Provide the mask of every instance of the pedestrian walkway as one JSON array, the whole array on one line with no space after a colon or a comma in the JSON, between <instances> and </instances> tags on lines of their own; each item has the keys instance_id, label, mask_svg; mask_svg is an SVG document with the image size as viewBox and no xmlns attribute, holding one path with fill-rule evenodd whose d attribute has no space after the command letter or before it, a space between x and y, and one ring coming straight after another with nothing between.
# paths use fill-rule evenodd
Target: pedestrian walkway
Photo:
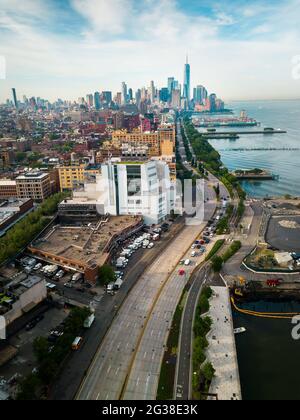
<instances>
[{"instance_id":1,"label":"pedestrian walkway","mask_svg":"<svg viewBox=\"0 0 300 420\"><path fill-rule=\"evenodd\" d=\"M213 296L211 300L210 316L213 321L212 329L209 335L209 346L207 352L208 359L212 364L216 372L209 391L212 394L217 394L219 400L242 400L238 365L231 309L229 290L225 287L212 287L213 292Z\"/></svg>"}]
</instances>

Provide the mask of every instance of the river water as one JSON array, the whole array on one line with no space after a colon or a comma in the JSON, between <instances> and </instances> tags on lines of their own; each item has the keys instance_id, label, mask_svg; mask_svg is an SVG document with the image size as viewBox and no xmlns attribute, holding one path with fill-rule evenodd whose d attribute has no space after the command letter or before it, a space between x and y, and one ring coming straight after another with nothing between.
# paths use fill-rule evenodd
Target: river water
<instances>
[{"instance_id":1,"label":"river water","mask_svg":"<svg viewBox=\"0 0 300 420\"><path fill-rule=\"evenodd\" d=\"M300 101L259 101L226 103L227 108L232 108L238 117L241 111L245 110L249 116L261 123L261 127L247 128L232 128L228 129L218 128L217 131L262 130L266 127L285 130L288 134L260 135L242 135L236 140L211 140L211 144L220 152L223 162L230 170L259 168L268 170L279 176L279 180L258 182L249 181L243 182L243 186L250 197L282 196L288 194L300 197L300 151L234 151L225 149L256 148L300 148ZM246 327L247 333L236 336L236 340L243 400L300 400L300 389L299 385L300 371L300 340L296 341L292 338L292 320L268 319L258 318L234 312L233 317L235 327ZM262 312L300 312L300 303L295 301L285 302L279 302L259 301L254 303L244 304L242 308Z\"/></svg>"},{"instance_id":2,"label":"river water","mask_svg":"<svg viewBox=\"0 0 300 420\"><path fill-rule=\"evenodd\" d=\"M271 127L278 129L286 130L288 134L281 134L265 135L261 134L253 135L241 135L239 140L211 140L211 144L220 152L223 162L230 170L259 168L268 170L279 176L279 180L258 182L257 181L243 182L243 186L247 193L253 197L282 196L288 194L296 196L300 196L300 101L261 101L237 102L227 103L225 107L233 109L236 115L239 116L241 111L245 110L249 116L261 123L261 127L245 128L232 128L228 129L218 128L218 131L255 130L262 130L266 127ZM299 148L299 151L224 151L222 150L246 148Z\"/></svg>"},{"instance_id":3,"label":"river water","mask_svg":"<svg viewBox=\"0 0 300 420\"><path fill-rule=\"evenodd\" d=\"M292 332L293 326L291 320L269 319L258 318L239 313L233 311L234 327L245 327L248 332L236 336L236 342L238 357L243 400L300 400L300 389L299 385L300 369L300 340L296 341L292 338ZM282 303L283 302L273 302L262 301L254 303L242 305L243 309L248 309L260 312L300 312L300 304L294 301Z\"/></svg>"}]
</instances>

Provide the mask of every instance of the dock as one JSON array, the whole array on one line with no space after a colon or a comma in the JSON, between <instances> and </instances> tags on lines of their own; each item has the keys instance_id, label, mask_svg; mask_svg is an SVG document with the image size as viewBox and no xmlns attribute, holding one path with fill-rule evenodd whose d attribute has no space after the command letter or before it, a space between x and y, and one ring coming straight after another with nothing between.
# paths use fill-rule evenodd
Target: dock
<instances>
[{"instance_id":1,"label":"dock","mask_svg":"<svg viewBox=\"0 0 300 420\"><path fill-rule=\"evenodd\" d=\"M218 396L218 400L242 400L242 396L237 355L234 332L231 308L229 290L227 287L212 287L213 292L213 296L210 302L211 304L209 315L213 321L212 329L208 337L209 345L207 353L208 359L212 364L216 372L211 384L209 392Z\"/></svg>"},{"instance_id":2,"label":"dock","mask_svg":"<svg viewBox=\"0 0 300 420\"><path fill-rule=\"evenodd\" d=\"M275 180L279 179L279 176L267 171L259 170L238 170L232 173L238 180Z\"/></svg>"},{"instance_id":3,"label":"dock","mask_svg":"<svg viewBox=\"0 0 300 420\"><path fill-rule=\"evenodd\" d=\"M243 131L225 132L219 131L221 132L201 132L201 136L202 135L207 139L212 139L237 138L241 135L266 135L281 134L285 134L288 132L284 130L273 130L269 131L253 130L251 131Z\"/></svg>"}]
</instances>

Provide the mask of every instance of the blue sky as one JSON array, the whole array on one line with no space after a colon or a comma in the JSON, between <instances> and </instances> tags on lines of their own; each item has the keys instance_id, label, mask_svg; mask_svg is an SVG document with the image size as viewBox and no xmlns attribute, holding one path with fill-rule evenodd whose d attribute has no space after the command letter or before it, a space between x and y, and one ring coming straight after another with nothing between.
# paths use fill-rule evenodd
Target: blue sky
<instances>
[{"instance_id":1,"label":"blue sky","mask_svg":"<svg viewBox=\"0 0 300 420\"><path fill-rule=\"evenodd\" d=\"M166 85L167 76L174 76L182 82L185 57L189 53L192 70L192 84L205 84L208 89L227 99L300 98L300 80L294 77L293 67L300 53L300 0L272 1L221 0L217 1L197 0L104 0L0 0L0 55L6 60L6 80L0 80L0 101L10 96L10 87L16 87L19 95L47 97L52 100L58 98L76 99L96 90L108 90L119 91L123 80L134 89L149 85L152 79L160 87Z\"/></svg>"}]
</instances>

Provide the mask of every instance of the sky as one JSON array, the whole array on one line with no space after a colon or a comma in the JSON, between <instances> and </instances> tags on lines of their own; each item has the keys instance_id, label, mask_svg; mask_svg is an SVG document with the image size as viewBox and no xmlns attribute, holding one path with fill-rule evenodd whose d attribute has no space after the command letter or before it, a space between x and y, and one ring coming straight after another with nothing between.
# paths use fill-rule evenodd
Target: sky
<instances>
[{"instance_id":1,"label":"sky","mask_svg":"<svg viewBox=\"0 0 300 420\"><path fill-rule=\"evenodd\" d=\"M149 86L152 79L159 88L167 85L167 78L173 76L182 83L185 58L188 53L191 69L192 85L203 84L211 92L226 100L243 99L247 100L300 98L300 0L206 0L0 0L0 102L11 97L11 88L16 87L19 98L37 96L51 100L59 98L74 100L87 94L105 90L120 91L122 80L135 90L143 86Z\"/></svg>"}]
</instances>

